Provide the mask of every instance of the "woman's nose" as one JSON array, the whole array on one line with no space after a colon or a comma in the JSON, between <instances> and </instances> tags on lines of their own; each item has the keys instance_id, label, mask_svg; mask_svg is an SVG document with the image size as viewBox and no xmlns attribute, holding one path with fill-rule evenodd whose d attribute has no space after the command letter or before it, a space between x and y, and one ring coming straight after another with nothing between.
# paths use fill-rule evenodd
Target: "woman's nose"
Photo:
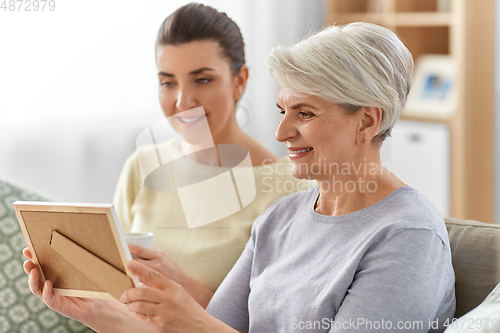
<instances>
[{"instance_id":1,"label":"woman's nose","mask_svg":"<svg viewBox=\"0 0 500 333\"><path fill-rule=\"evenodd\" d=\"M188 88L190 87L180 87L177 92L176 108L182 111L186 111L194 108L199 106L195 94Z\"/></svg>"},{"instance_id":2,"label":"woman's nose","mask_svg":"<svg viewBox=\"0 0 500 333\"><path fill-rule=\"evenodd\" d=\"M285 114L282 119L276 131L275 137L277 141L282 142L288 141L289 140L297 136L298 132L295 125L294 121L288 116Z\"/></svg>"}]
</instances>

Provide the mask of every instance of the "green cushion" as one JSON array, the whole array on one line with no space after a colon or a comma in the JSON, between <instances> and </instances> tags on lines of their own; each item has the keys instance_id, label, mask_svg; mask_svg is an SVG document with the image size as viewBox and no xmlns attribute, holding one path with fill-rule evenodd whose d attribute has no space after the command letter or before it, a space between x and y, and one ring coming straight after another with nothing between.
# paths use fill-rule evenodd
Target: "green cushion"
<instances>
[{"instance_id":1,"label":"green cushion","mask_svg":"<svg viewBox=\"0 0 500 333\"><path fill-rule=\"evenodd\" d=\"M25 333L46 332L56 333L77 332L95 332L78 322L67 318L49 309L41 299L31 294L28 285L28 278L24 272L22 265L25 260L22 251L26 244L12 205L13 201L20 200L51 201L49 197L19 185L0 179L0 333L12 333L21 332Z\"/></svg>"}]
</instances>

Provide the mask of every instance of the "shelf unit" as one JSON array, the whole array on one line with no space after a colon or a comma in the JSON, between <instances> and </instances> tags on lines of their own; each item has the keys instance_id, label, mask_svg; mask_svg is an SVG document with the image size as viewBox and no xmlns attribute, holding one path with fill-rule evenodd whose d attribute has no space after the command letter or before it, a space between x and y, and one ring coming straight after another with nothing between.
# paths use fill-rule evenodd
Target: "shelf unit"
<instances>
[{"instance_id":1,"label":"shelf unit","mask_svg":"<svg viewBox=\"0 0 500 333\"><path fill-rule=\"evenodd\" d=\"M361 21L382 25L396 32L401 38L413 55L416 61L421 54L449 54L455 59L456 67L457 109L448 119L402 115L401 119L415 121L446 124L449 128L451 141L450 152L450 212L452 217L476 220L493 223L494 219L494 55L494 24L495 0L327 0L327 24L344 24L352 22Z\"/></svg>"}]
</instances>

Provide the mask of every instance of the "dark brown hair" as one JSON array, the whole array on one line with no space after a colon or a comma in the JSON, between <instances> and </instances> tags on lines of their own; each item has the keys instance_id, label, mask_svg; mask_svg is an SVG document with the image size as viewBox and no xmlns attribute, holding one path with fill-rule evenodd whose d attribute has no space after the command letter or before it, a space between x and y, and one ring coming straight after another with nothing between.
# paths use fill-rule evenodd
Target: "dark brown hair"
<instances>
[{"instance_id":1,"label":"dark brown hair","mask_svg":"<svg viewBox=\"0 0 500 333\"><path fill-rule=\"evenodd\" d=\"M243 39L239 27L224 13L222 13L211 7L195 3L191 3L181 7L165 19L160 28L157 37L155 49L157 50L159 46L176 45L197 41L208 40L213 40L218 42L222 56L228 59L233 74L236 74L245 62L244 45Z\"/></svg>"}]
</instances>

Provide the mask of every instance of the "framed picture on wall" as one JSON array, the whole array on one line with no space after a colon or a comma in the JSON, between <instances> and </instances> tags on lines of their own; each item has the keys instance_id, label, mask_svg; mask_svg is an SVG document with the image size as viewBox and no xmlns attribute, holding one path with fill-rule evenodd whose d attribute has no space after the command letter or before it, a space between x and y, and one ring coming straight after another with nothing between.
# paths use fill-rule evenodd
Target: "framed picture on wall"
<instances>
[{"instance_id":1,"label":"framed picture on wall","mask_svg":"<svg viewBox=\"0 0 500 333\"><path fill-rule=\"evenodd\" d=\"M422 55L416 62L413 85L408 96L407 103L403 111L405 115L439 118L449 118L454 112L456 105L456 88L455 67L453 59L447 55Z\"/></svg>"}]
</instances>

